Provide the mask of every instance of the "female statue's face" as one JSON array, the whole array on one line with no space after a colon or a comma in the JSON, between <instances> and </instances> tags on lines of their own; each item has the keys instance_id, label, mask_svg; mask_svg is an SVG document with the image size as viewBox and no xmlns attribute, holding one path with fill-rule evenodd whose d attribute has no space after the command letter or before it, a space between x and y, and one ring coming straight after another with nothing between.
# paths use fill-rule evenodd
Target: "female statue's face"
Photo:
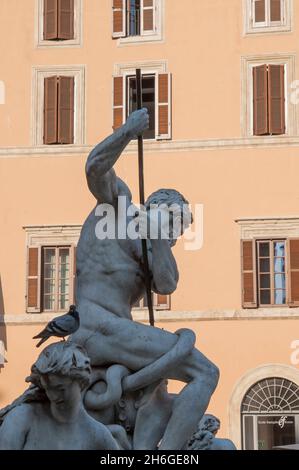
<instances>
[{"instance_id":1,"label":"female statue's face","mask_svg":"<svg viewBox=\"0 0 299 470\"><path fill-rule=\"evenodd\" d=\"M51 404L51 412L53 417L58 421L64 423L72 422L76 420L81 406L82 397L81 396L81 387L79 381L68 377L52 374L41 376L41 384L44 389Z\"/></svg>"}]
</instances>

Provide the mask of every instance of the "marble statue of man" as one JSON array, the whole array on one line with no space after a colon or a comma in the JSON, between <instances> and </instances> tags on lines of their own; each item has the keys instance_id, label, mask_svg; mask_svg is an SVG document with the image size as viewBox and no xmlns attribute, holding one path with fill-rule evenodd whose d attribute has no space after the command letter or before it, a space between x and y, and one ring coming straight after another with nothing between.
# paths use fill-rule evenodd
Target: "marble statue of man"
<instances>
[{"instance_id":1,"label":"marble statue of man","mask_svg":"<svg viewBox=\"0 0 299 470\"><path fill-rule=\"evenodd\" d=\"M142 432L135 432L133 449L154 449L160 441L159 449L183 449L187 436L191 436L205 411L217 384L219 375L218 368L194 347L194 333L186 329L176 334L133 321L131 311L134 304L145 295L145 284L141 240L121 236L103 238L97 236L98 211L93 209L84 224L77 249L77 271L76 304L80 314L81 326L71 339L85 348L91 360L91 365L99 367L118 363L134 373L123 379L124 392L151 387L163 379L172 379L183 381L186 385L174 401L171 414L161 436L159 413L163 413L163 406L157 406L151 411L147 408L144 419L137 419L137 426ZM117 231L119 221L124 218L118 207L118 201L121 196L127 208L132 205L132 195L127 185L117 176L113 167L130 141L149 127L148 110L142 109L132 113L125 124L93 149L87 160L86 173L88 186L97 201L96 209L113 207L112 221ZM177 238L170 229L168 239L161 237L150 239L146 223L148 219L153 227L159 230L157 219L150 208L152 204L159 206L163 204L163 210L167 216L173 203L182 208L181 219L187 200L176 190L159 190L150 196L146 203L147 211L140 212L138 219L141 236L147 238L152 290L158 294L167 295L175 291L178 281L178 269L171 249ZM134 223L134 211L124 217L126 225ZM182 231L187 227L182 222Z\"/></svg>"},{"instance_id":2,"label":"marble statue of man","mask_svg":"<svg viewBox=\"0 0 299 470\"><path fill-rule=\"evenodd\" d=\"M72 343L60 342L51 345L44 349L31 369L31 375L25 380L32 383L31 387L11 405L0 411L0 450L112 450L129 449L130 445L123 428L115 425L109 429L91 417L86 411L83 405L82 392L88 386L91 372L89 359L82 347Z\"/></svg>"}]
</instances>

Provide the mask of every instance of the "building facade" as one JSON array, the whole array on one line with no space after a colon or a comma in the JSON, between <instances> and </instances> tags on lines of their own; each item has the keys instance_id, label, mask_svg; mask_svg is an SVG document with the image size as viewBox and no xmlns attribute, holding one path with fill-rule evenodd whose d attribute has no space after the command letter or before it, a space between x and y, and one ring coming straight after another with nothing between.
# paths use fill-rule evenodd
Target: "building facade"
<instances>
[{"instance_id":1,"label":"building facade","mask_svg":"<svg viewBox=\"0 0 299 470\"><path fill-rule=\"evenodd\" d=\"M3 364L0 370L0 407L5 405L23 391L25 378L37 353L31 338L54 316L66 310L74 295L76 246L82 224L95 202L87 188L84 170L86 158L93 146L120 126L136 107L135 68L142 69L143 103L150 113L150 125L145 137L145 187L147 195L161 187L174 187L186 196L194 213L193 240L181 240L174 249L180 272L179 287L172 297L154 295L157 326L174 331L186 326L197 333L197 347L220 368L220 382L208 409L222 420L221 435L233 439L239 449L269 449L278 445L299 443L299 187L296 180L299 170L298 84L299 76L299 1L293 0L98 0L2 0L0 4L1 37L0 104L0 177L1 231L0 324ZM132 190L134 201L138 202L137 143L132 142L117 163L116 170ZM146 304L142 301L133 312L138 321L147 321ZM171 383L172 390L178 390L179 384Z\"/></svg>"}]
</instances>

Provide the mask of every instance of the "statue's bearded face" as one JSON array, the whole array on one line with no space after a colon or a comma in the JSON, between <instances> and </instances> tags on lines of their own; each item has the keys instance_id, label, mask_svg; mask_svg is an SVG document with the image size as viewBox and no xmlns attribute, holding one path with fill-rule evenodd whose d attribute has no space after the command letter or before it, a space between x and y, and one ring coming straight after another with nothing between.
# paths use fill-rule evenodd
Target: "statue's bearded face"
<instances>
[{"instance_id":1,"label":"statue's bearded face","mask_svg":"<svg viewBox=\"0 0 299 470\"><path fill-rule=\"evenodd\" d=\"M64 423L75 421L78 415L81 404L81 386L79 381L65 376L53 374L48 374L40 377L41 384L50 402L51 412L54 418L58 421Z\"/></svg>"}]
</instances>

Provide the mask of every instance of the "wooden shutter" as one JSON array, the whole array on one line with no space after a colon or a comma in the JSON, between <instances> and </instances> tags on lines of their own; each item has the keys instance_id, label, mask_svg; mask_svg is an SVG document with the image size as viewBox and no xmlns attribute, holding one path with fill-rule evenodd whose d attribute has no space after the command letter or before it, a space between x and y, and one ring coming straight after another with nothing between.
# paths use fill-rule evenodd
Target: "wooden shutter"
<instances>
[{"instance_id":1,"label":"wooden shutter","mask_svg":"<svg viewBox=\"0 0 299 470\"><path fill-rule=\"evenodd\" d=\"M283 0L270 0L270 21L273 22L281 22L282 19L281 14L281 1Z\"/></svg>"},{"instance_id":2,"label":"wooden shutter","mask_svg":"<svg viewBox=\"0 0 299 470\"><path fill-rule=\"evenodd\" d=\"M126 0L112 0L113 20L113 30L112 37L114 38L125 37L126 35Z\"/></svg>"},{"instance_id":3,"label":"wooden shutter","mask_svg":"<svg viewBox=\"0 0 299 470\"><path fill-rule=\"evenodd\" d=\"M41 265L41 251L40 247L28 247L27 264L27 297L26 295L27 303L27 312L32 313L38 313L41 311L40 306L40 293L41 289L40 287Z\"/></svg>"},{"instance_id":4,"label":"wooden shutter","mask_svg":"<svg viewBox=\"0 0 299 470\"><path fill-rule=\"evenodd\" d=\"M257 308L256 278L256 270L255 247L255 242L252 240L241 240L241 258L242 280L242 304L243 308Z\"/></svg>"},{"instance_id":5,"label":"wooden shutter","mask_svg":"<svg viewBox=\"0 0 299 470\"><path fill-rule=\"evenodd\" d=\"M268 65L268 95L269 117L269 133L275 135L280 135L285 133L285 98L284 75L284 65Z\"/></svg>"},{"instance_id":6,"label":"wooden shutter","mask_svg":"<svg viewBox=\"0 0 299 470\"><path fill-rule=\"evenodd\" d=\"M58 0L44 0L44 12L43 14L44 18L44 22L43 35L45 40L50 40L57 39L58 35Z\"/></svg>"},{"instance_id":7,"label":"wooden shutter","mask_svg":"<svg viewBox=\"0 0 299 470\"><path fill-rule=\"evenodd\" d=\"M57 101L58 93L57 87L58 79L56 75L51 77L45 78L44 83L44 144L53 144L57 143L57 111L58 99Z\"/></svg>"},{"instance_id":8,"label":"wooden shutter","mask_svg":"<svg viewBox=\"0 0 299 470\"><path fill-rule=\"evenodd\" d=\"M254 0L254 19L255 23L264 23L266 20L266 6L265 1L267 0Z\"/></svg>"},{"instance_id":9,"label":"wooden shutter","mask_svg":"<svg viewBox=\"0 0 299 470\"><path fill-rule=\"evenodd\" d=\"M58 77L58 143L63 144L74 144L74 77L62 77Z\"/></svg>"},{"instance_id":10,"label":"wooden shutter","mask_svg":"<svg viewBox=\"0 0 299 470\"><path fill-rule=\"evenodd\" d=\"M289 307L299 307L299 239L288 239L288 272L289 278L288 282L289 292Z\"/></svg>"},{"instance_id":11,"label":"wooden shutter","mask_svg":"<svg viewBox=\"0 0 299 470\"><path fill-rule=\"evenodd\" d=\"M115 130L122 126L123 124L124 99L124 92L123 87L124 81L124 77L120 76L116 76L118 77L114 77L113 82L113 129Z\"/></svg>"},{"instance_id":12,"label":"wooden shutter","mask_svg":"<svg viewBox=\"0 0 299 470\"><path fill-rule=\"evenodd\" d=\"M253 131L254 135L264 135L269 133L268 118L268 82L267 65L262 65L253 68Z\"/></svg>"},{"instance_id":13,"label":"wooden shutter","mask_svg":"<svg viewBox=\"0 0 299 470\"><path fill-rule=\"evenodd\" d=\"M60 39L69 40L74 38L74 0L58 0L58 38Z\"/></svg>"},{"instance_id":14,"label":"wooden shutter","mask_svg":"<svg viewBox=\"0 0 299 470\"><path fill-rule=\"evenodd\" d=\"M171 139L171 74L166 73L158 74L158 111L157 109L158 119L157 134L156 138L159 140L166 139Z\"/></svg>"},{"instance_id":15,"label":"wooden shutter","mask_svg":"<svg viewBox=\"0 0 299 470\"><path fill-rule=\"evenodd\" d=\"M153 33L155 29L155 0L141 0L141 34L144 35Z\"/></svg>"}]
</instances>

